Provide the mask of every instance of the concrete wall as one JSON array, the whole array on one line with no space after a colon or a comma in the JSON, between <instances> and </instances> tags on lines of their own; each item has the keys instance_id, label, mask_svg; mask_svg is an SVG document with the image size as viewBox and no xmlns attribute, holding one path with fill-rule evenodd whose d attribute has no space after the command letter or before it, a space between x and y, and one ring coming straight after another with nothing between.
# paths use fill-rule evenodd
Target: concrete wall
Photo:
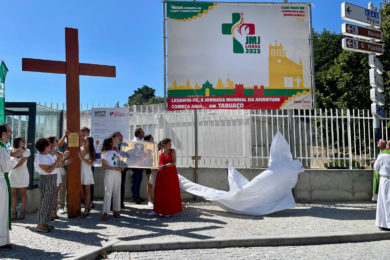
<instances>
[{"instance_id":1,"label":"concrete wall","mask_svg":"<svg viewBox=\"0 0 390 260\"><path fill-rule=\"evenodd\" d=\"M305 202L316 201L351 200L368 200L371 198L372 186L372 170L307 170L300 174L294 191L294 195L297 201ZM199 168L198 183L205 186L227 191L228 187L227 169L211 168ZM95 198L103 198L104 192L104 169L95 167ZM27 210L30 212L36 210L39 204L39 189L28 190ZM265 169L237 169L250 181ZM191 181L194 181L194 168L178 168L178 173ZM126 199L131 199L131 171L129 170L126 175L125 194ZM146 198L146 177L144 174L141 186L141 197ZM182 200L192 200L194 196L182 191Z\"/></svg>"}]
</instances>

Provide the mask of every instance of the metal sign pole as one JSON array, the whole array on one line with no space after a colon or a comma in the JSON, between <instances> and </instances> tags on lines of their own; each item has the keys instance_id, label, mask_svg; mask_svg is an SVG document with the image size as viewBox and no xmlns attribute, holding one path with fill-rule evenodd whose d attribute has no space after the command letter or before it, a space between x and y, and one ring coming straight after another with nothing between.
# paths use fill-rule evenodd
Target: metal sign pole
<instances>
[{"instance_id":1,"label":"metal sign pole","mask_svg":"<svg viewBox=\"0 0 390 260\"><path fill-rule=\"evenodd\" d=\"M165 7L166 9L166 0L164 0L163 3L163 48L164 64L163 68L164 72L163 71L164 79L164 109L167 110L167 98L166 94L167 90L166 85L166 76L167 78L166 71L166 58L167 60L166 49L166 12Z\"/></svg>"},{"instance_id":2,"label":"metal sign pole","mask_svg":"<svg viewBox=\"0 0 390 260\"><path fill-rule=\"evenodd\" d=\"M377 157L375 156L379 153L379 149L378 148L375 144L377 143L380 138L380 130L379 117L378 113L373 113L373 127L374 141L375 151L374 156ZM368 4L368 9L373 10L374 10L373 4L374 3L370 2ZM375 43L375 39L372 39L369 41ZM374 26L372 25L368 27L374 28ZM374 104L376 107L376 103L375 102L371 103ZM376 91L377 86L373 89ZM375 67L374 70L376 69ZM372 55L371 53L370 55ZM371 78L371 75L370 76Z\"/></svg>"}]
</instances>

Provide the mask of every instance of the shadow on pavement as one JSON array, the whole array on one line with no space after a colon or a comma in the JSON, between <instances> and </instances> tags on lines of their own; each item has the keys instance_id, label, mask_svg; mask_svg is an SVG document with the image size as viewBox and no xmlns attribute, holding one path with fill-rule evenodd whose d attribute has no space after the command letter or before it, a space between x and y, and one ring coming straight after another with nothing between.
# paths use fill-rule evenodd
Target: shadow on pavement
<instances>
[{"instance_id":1,"label":"shadow on pavement","mask_svg":"<svg viewBox=\"0 0 390 260\"><path fill-rule=\"evenodd\" d=\"M215 215L230 218L242 219L261 220L263 219L263 216L255 216L245 215L229 212L222 210L224 209L218 210L207 209L201 208L188 206L185 208L190 209L193 211L199 211L199 214L203 214L203 215L207 214L209 216L213 216Z\"/></svg>"},{"instance_id":2,"label":"shadow on pavement","mask_svg":"<svg viewBox=\"0 0 390 260\"><path fill-rule=\"evenodd\" d=\"M0 249L0 259L6 258L17 259L62 259L68 257L68 254L63 254L56 252L46 252L43 250L36 249L30 248L24 246L13 244L12 245L12 249Z\"/></svg>"},{"instance_id":3,"label":"shadow on pavement","mask_svg":"<svg viewBox=\"0 0 390 260\"><path fill-rule=\"evenodd\" d=\"M372 208L361 207L347 208L340 208L339 206L335 207L325 207L314 206L309 208L298 208L290 209L273 213L266 216L267 217L283 218L288 217L298 217L305 216L321 218L341 220L370 220L375 219L376 209Z\"/></svg>"}]
</instances>

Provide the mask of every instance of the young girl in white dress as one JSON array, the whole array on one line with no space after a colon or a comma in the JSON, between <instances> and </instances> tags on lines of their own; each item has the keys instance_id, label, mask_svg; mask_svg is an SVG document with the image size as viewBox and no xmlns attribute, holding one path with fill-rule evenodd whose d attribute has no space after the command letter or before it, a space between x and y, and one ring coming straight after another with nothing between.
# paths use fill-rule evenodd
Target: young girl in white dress
<instances>
[{"instance_id":1,"label":"young girl in white dress","mask_svg":"<svg viewBox=\"0 0 390 260\"><path fill-rule=\"evenodd\" d=\"M31 154L29 149L25 149L26 142L24 137L16 137L13 141L13 149L17 149L20 148L24 150L23 154L19 157L11 157L11 164L13 165L13 169L10 172L9 176L12 194L12 219L13 221L17 219L20 220L24 219L25 215L26 199L26 192L29 185L29 180L30 178L27 166L27 160ZM18 195L18 190L20 190L22 203L21 210L18 218L17 216L17 210L16 210Z\"/></svg>"},{"instance_id":2,"label":"young girl in white dress","mask_svg":"<svg viewBox=\"0 0 390 260\"><path fill-rule=\"evenodd\" d=\"M95 160L94 138L90 137L83 138L83 145L78 155L81 161L81 176L82 192L82 196L84 199L84 203L85 207L84 212L81 216L84 217L88 216L91 209L90 200L91 195L90 190L90 185L94 185L94 180L93 173L91 167Z\"/></svg>"}]
</instances>

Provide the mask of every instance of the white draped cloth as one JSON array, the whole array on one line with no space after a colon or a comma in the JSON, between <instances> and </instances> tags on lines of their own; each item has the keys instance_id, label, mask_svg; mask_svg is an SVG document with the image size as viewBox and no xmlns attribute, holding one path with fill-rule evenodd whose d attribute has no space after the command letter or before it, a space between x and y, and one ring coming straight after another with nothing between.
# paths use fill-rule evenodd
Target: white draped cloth
<instances>
[{"instance_id":1,"label":"white draped cloth","mask_svg":"<svg viewBox=\"0 0 390 260\"><path fill-rule=\"evenodd\" d=\"M374 167L375 171L379 173L380 177L378 195L377 203L376 218L376 226L383 228L390 228L390 154L379 154L375 162Z\"/></svg>"},{"instance_id":2,"label":"white draped cloth","mask_svg":"<svg viewBox=\"0 0 390 260\"><path fill-rule=\"evenodd\" d=\"M4 175L5 172L10 172L11 168L11 162L9 154L5 147L0 147L0 246L6 245L10 243L9 230L9 194L8 189Z\"/></svg>"},{"instance_id":3,"label":"white draped cloth","mask_svg":"<svg viewBox=\"0 0 390 260\"><path fill-rule=\"evenodd\" d=\"M270 152L269 168L249 181L235 169L230 166L228 170L229 191L222 191L196 184L179 175L181 189L197 196L200 196L207 200L212 201L227 211L239 214L259 216L286 209L295 208L295 202L291 190L295 187L299 173L305 171L299 160L293 160L289 145L281 133L277 132L272 141Z\"/></svg>"}]
</instances>

